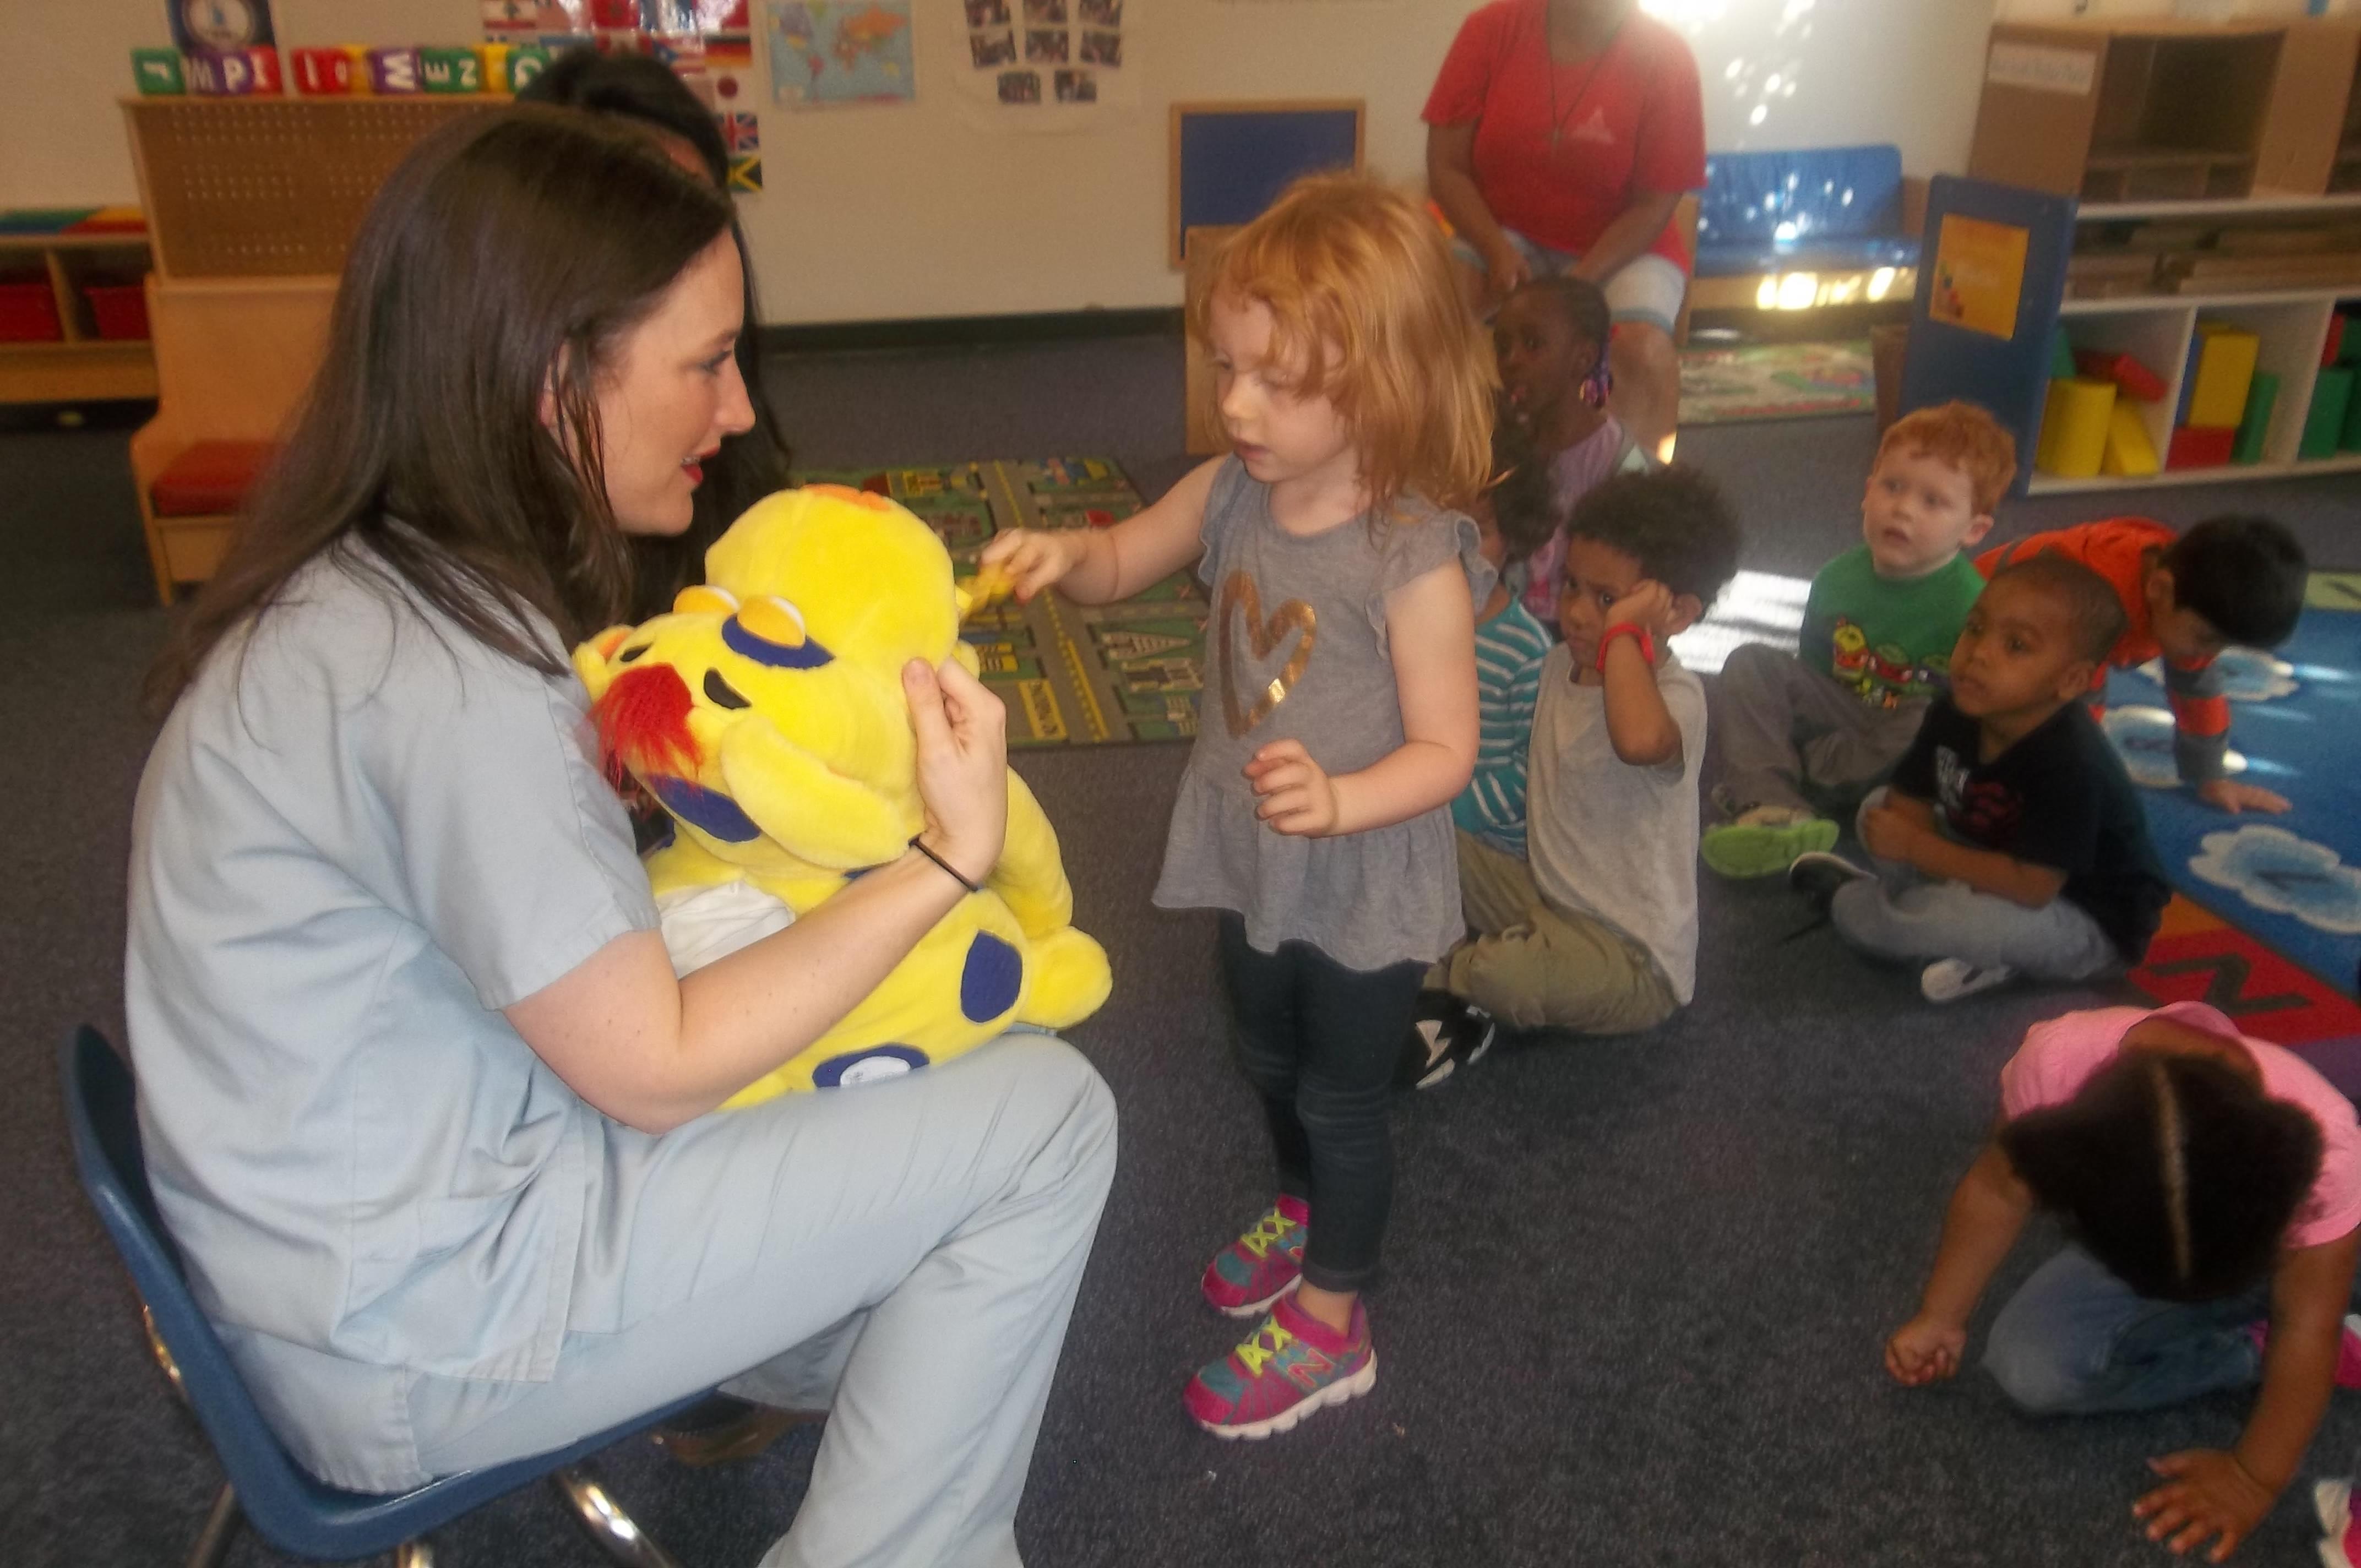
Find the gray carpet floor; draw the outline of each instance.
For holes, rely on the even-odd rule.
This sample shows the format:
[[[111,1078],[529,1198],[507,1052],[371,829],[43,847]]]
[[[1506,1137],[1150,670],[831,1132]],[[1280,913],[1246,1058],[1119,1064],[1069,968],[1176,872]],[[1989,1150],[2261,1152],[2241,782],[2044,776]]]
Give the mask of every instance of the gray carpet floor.
[[[1374,1395],[1267,1444],[1220,1444],[1186,1421],[1177,1398],[1189,1371],[1235,1338],[1194,1296],[1202,1262],[1268,1199],[1259,1118],[1219,1045],[1210,922],[1148,905],[1180,747],[1032,754],[1019,762],[1062,832],[1081,924],[1105,941],[1118,974],[1114,1001],[1076,1035],[1122,1105],[1124,1156],[1042,1434],[1018,1535],[1035,1568],[1091,1564],[2075,1564],[2157,1563],[2129,1516],[2150,1454],[2233,1440],[2245,1402],[2223,1397],[2158,1416],[2034,1423],[2015,1417],[1981,1376],[1911,1393],[1883,1378],[1879,1345],[1913,1306],[1946,1194],[1993,1114],[1995,1071],[2027,1023],[2093,999],[2086,992],[2009,992],[1933,1013],[1905,975],[1870,969],[1814,931],[1778,889],[1706,883],[1697,1003],[1650,1036],[1517,1053],[1397,1108],[1400,1196],[1374,1315],[1385,1368]],[[19,829],[0,851],[0,1561],[43,1564],[166,1564],[192,1541],[219,1472],[141,1349],[134,1297],[72,1179],[50,1058],[60,1033],[80,1019],[116,1031],[127,806],[151,730],[133,696],[164,621],[150,603],[120,433],[17,433],[0,436],[0,725]],[[807,357],[778,363],[774,388],[802,458],[814,466],[1055,453],[1115,454],[1153,496],[1182,472],[1179,346],[1144,338],[1028,348]],[[1873,434],[1865,418],[1696,430],[1682,455],[1724,478],[1743,508],[1750,568],[1804,576],[1850,542]],[[637,1442],[600,1456],[598,1472],[687,1568],[750,1563],[794,1514],[816,1438],[798,1432],[755,1462],[689,1473]],[[2327,565],[2361,565],[2361,481],[2158,490],[2147,506],[2174,523],[2235,507],[2277,511]],[[435,1539],[443,1564],[557,1565],[597,1561],[551,1498],[533,1490],[482,1510]],[[2238,1556],[2258,1564],[2312,1562],[2301,1486]],[[2307,1474],[2343,1472],[2361,1434],[2361,1397],[2338,1397]],[[2088,502],[2015,506],[2003,528],[2026,531],[2093,514]],[[2003,1288],[2040,1258],[2048,1237],[2015,1259]],[[280,1562],[249,1538],[234,1563]]]

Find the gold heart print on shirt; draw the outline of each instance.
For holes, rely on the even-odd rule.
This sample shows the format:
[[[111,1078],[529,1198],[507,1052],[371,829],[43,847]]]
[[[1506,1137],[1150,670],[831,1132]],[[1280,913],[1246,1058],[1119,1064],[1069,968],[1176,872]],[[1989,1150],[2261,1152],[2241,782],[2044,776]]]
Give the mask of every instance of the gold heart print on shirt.
[[[1256,583],[1244,570],[1234,570],[1224,581],[1218,598],[1216,618],[1224,718],[1232,737],[1243,736],[1265,719],[1283,701],[1308,664],[1316,637],[1316,610],[1302,599],[1288,599],[1278,606],[1266,623]],[[1236,686],[1232,618],[1236,609],[1245,612],[1248,647],[1257,663],[1268,657],[1290,630],[1300,633],[1301,639],[1279,674],[1257,694],[1250,707],[1243,701]]]

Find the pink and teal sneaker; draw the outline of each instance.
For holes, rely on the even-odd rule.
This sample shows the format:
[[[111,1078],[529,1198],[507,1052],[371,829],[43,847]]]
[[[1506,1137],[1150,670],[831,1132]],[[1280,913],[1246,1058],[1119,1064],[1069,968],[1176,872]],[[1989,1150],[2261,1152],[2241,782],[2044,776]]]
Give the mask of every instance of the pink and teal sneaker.
[[[1200,1286],[1207,1301],[1227,1316],[1245,1318],[1260,1314],[1299,1284],[1309,1207],[1302,1199],[1282,1194],[1257,1223],[1213,1257],[1204,1271]]]
[[[1341,1333],[1306,1314],[1290,1295],[1279,1299],[1256,1332],[1227,1355],[1201,1368],[1184,1392],[1184,1405],[1201,1426],[1220,1438],[1257,1440],[1290,1430],[1306,1416],[1324,1407],[1340,1404],[1368,1392],[1376,1382],[1377,1364],[1364,1308],[1356,1302],[1350,1332]]]

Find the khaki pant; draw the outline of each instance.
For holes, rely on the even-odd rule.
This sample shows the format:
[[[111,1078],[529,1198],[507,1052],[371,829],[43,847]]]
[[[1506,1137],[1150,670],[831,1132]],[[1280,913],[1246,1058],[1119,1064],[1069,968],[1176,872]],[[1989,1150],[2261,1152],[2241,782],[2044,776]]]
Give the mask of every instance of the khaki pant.
[[[1545,904],[1526,863],[1461,831],[1456,836],[1464,916],[1476,935],[1444,957],[1431,980],[1517,1028],[1552,1027],[1600,1035],[1633,1033],[1654,1026],[1678,1006],[1669,985],[1646,952],[1613,928],[1592,918],[1561,912]]]

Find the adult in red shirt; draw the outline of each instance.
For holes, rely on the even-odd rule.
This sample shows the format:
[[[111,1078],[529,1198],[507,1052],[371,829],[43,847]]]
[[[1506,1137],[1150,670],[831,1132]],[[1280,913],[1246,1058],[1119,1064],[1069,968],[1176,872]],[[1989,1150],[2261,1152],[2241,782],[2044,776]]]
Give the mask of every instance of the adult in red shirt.
[[[1424,108],[1430,192],[1456,232],[1454,247],[1471,308],[1487,309],[1528,277],[1568,270],[1601,287],[1617,323],[1609,358],[1615,382],[1612,411],[1645,450],[1659,452],[1677,423],[1678,370],[1671,335],[1686,292],[1690,256],[1671,221],[1681,194],[1706,182],[1702,104],[1695,60],[1677,33],[1638,11],[1636,0],[1492,0],[1464,22]]]

